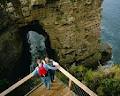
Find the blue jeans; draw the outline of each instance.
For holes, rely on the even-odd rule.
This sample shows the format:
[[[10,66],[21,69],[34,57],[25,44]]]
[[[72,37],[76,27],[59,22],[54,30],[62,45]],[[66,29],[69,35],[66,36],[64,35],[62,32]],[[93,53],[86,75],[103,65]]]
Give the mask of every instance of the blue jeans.
[[[45,76],[47,77],[41,77],[41,79],[44,84],[47,88],[48,89],[50,90],[51,84],[50,76]]]

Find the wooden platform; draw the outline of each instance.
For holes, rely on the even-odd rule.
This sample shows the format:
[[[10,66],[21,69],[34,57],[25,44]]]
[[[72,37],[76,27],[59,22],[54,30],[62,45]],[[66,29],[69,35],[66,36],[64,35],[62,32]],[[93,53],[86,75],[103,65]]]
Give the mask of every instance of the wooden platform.
[[[26,96],[76,96],[72,91],[61,82],[60,81],[56,79],[54,83],[53,82],[50,90],[47,90],[44,85],[38,85],[40,86],[36,88],[32,91],[25,95]]]

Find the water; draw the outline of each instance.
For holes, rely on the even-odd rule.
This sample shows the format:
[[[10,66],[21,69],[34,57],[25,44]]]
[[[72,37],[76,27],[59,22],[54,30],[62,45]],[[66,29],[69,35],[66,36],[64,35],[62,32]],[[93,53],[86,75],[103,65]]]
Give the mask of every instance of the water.
[[[42,58],[42,56],[43,58],[46,52],[45,49],[46,49],[45,42],[45,37],[42,35],[41,35],[34,31],[29,31],[28,34],[28,43],[30,44],[30,48],[31,50],[30,51],[32,59],[31,62],[30,70],[31,72],[35,69],[33,68],[37,66],[35,62],[35,58],[39,56],[40,57]]]
[[[103,41],[106,41],[110,43],[112,47],[113,51],[112,49],[113,59],[114,64],[120,64],[120,48],[119,50],[120,46],[120,0],[104,0],[102,7],[103,8],[102,15],[103,16],[102,23],[102,35],[101,33]]]

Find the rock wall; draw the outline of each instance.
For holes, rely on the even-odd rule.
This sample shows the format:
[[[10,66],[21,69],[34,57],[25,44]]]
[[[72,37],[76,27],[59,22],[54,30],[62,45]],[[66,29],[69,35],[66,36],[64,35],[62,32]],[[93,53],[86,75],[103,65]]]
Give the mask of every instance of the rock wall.
[[[0,7],[0,80],[7,78],[11,79],[11,76],[9,75],[13,75],[14,71],[13,69],[17,66],[14,64],[18,63],[22,50],[22,44],[20,36],[17,31],[16,26],[11,26],[15,23],[11,22],[12,20],[8,14],[5,10],[6,9],[4,9]]]
[[[17,62],[19,62],[22,51],[22,44],[21,40],[22,41],[18,33],[17,34],[17,29],[16,31],[15,27],[12,27],[10,28],[5,32],[2,33],[2,35],[0,35],[0,63],[1,61],[0,66],[0,77],[1,79],[6,78],[12,79],[11,75],[14,75],[15,71],[14,73],[15,70],[12,69],[14,69],[18,66],[15,64],[20,64]],[[9,81],[11,81],[10,79]]]
[[[46,31],[50,37],[50,40],[52,48],[56,51],[58,57],[62,65],[63,64],[69,64],[74,62],[78,62],[84,64],[95,64],[101,57],[101,55],[99,51],[99,39],[100,29],[101,5],[102,1],[100,0],[60,0],[53,3],[46,3],[45,7],[40,7],[31,11],[32,14],[31,17],[29,17],[25,19],[27,20],[31,20],[29,19],[32,18],[32,20],[39,20],[39,21],[43,26]]]
[[[35,3],[29,0],[20,0],[21,3],[19,7],[15,7],[15,6],[14,2],[9,2],[7,5],[6,11],[7,11],[12,19],[12,20],[16,20],[15,21],[18,26],[24,26],[28,24],[30,22],[34,20],[38,20],[45,30],[49,36],[51,47],[55,52],[57,56],[56,58],[60,61],[61,64],[71,64],[74,62],[92,66],[101,59],[101,54],[99,50],[99,42],[100,26],[101,12],[100,14],[102,0],[54,0],[54,2],[51,0],[38,0],[39,2],[40,3]],[[6,43],[6,46],[12,46],[7,48],[12,48],[10,52],[10,56],[16,56],[15,58],[17,59],[22,49],[19,44],[19,46],[17,50],[17,44],[18,43],[12,44]],[[4,50],[2,43],[0,44],[1,48],[1,52],[6,56],[7,54]],[[20,45],[21,44],[21,40],[20,42],[16,37],[13,37],[17,39],[13,39],[12,43],[16,41],[17,42],[17,40]],[[0,37],[1,38],[5,38],[0,42],[6,41],[6,38],[2,37]],[[7,40],[11,40],[8,35]],[[10,60],[14,60],[14,58],[9,58]],[[11,33],[7,33],[5,34],[10,34]],[[9,52],[9,49],[5,49],[8,50]],[[16,48],[15,50],[13,49]],[[15,52],[17,51],[18,53]]]

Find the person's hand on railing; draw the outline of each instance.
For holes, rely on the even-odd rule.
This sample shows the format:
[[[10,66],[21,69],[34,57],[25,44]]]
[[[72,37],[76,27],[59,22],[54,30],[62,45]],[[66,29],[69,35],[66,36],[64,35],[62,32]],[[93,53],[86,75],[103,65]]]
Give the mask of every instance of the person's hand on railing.
[[[53,59],[49,59],[49,61],[53,61]]]
[[[52,59],[50,59],[50,60],[57,69],[61,68],[60,67],[59,63],[55,61]]]
[[[56,66],[60,64],[58,63],[53,60],[54,61],[52,61],[54,66]]]
[[[58,65],[54,66],[58,69],[60,68],[60,65]]]

